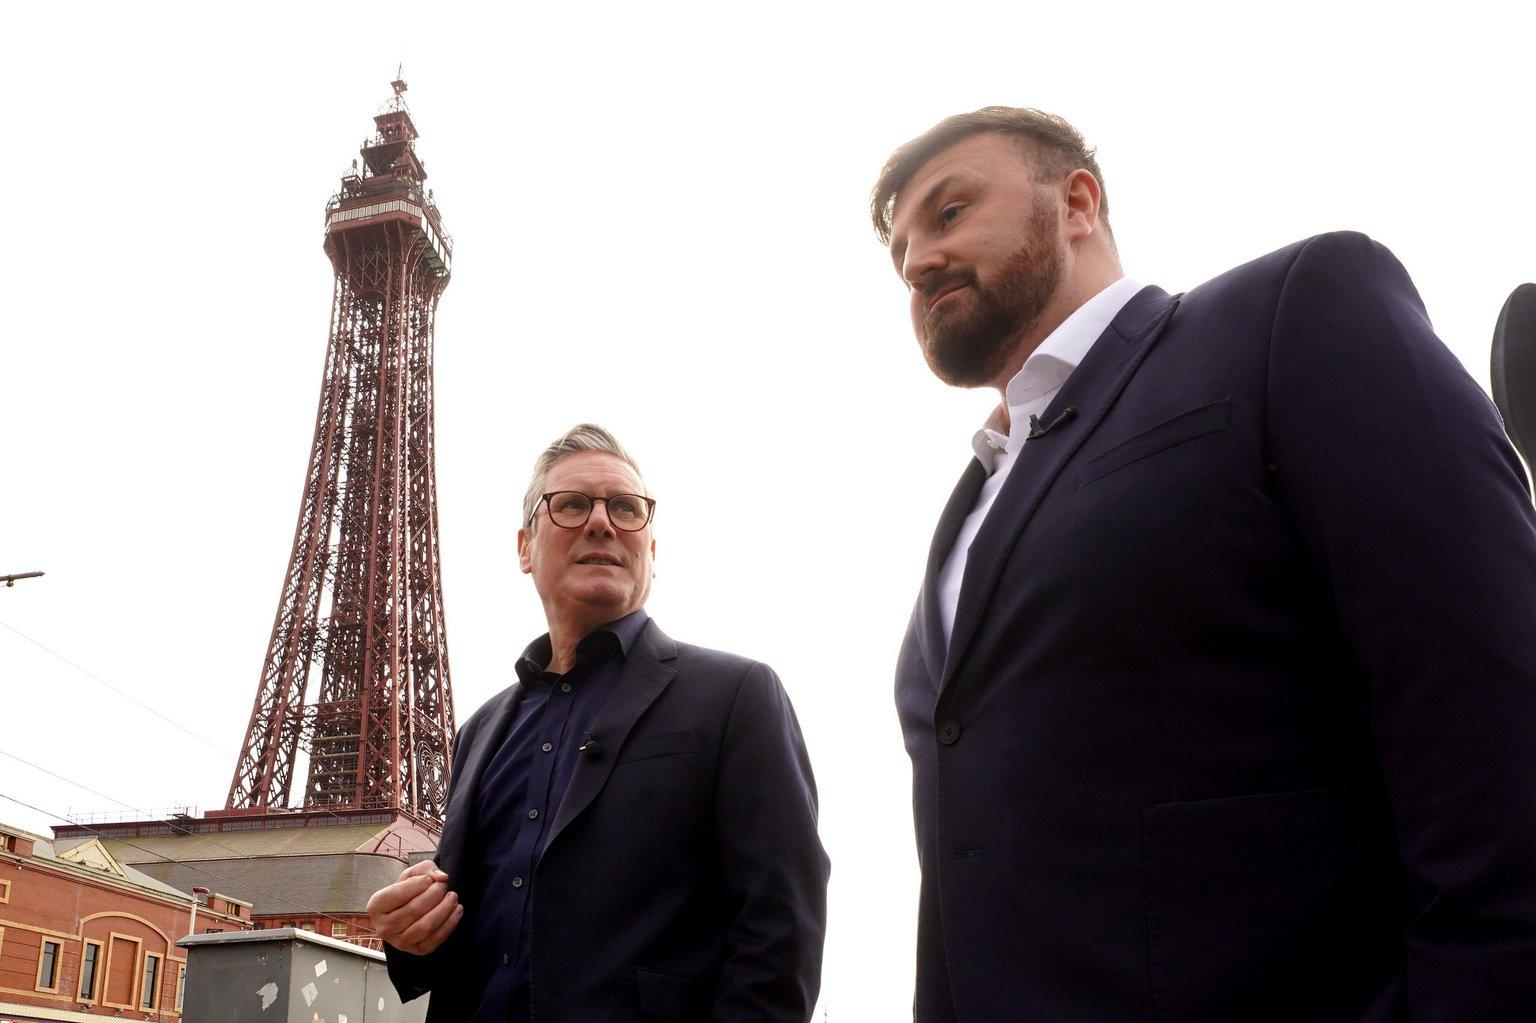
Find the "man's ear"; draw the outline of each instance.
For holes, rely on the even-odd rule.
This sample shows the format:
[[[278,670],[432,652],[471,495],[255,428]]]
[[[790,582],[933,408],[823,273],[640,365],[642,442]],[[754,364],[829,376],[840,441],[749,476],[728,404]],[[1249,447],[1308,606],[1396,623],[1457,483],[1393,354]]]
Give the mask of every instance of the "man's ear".
[[[1068,233],[1072,239],[1090,236],[1100,228],[1098,216],[1101,200],[1101,193],[1098,182],[1090,171],[1080,168],[1071,172],[1066,178],[1064,199]]]
[[[518,556],[520,569],[525,575],[532,572],[531,555],[531,545],[532,541],[531,534],[528,528],[524,527],[518,530]]]

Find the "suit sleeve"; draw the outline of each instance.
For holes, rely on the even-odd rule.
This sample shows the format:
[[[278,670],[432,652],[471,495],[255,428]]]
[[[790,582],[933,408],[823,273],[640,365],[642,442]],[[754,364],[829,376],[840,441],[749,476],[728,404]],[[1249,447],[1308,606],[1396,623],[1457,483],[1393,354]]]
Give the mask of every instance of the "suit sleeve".
[[[419,956],[399,950],[386,942],[382,942],[389,978],[401,1002],[408,1002],[429,992],[433,984],[435,955]]]
[[[1375,751],[1392,807],[1412,896],[1405,933],[1404,987],[1412,1020],[1527,1020],[1536,1002],[1536,525],[1523,471],[1488,398],[1434,334],[1413,284],[1393,255],[1364,236],[1341,234],[1317,237],[1296,257],[1279,299],[1270,350],[1266,423],[1270,469],[1309,557],[1322,571],[1349,649],[1368,683]]]
[[[805,1023],[814,1008],[820,984],[829,862],[817,835],[817,795],[808,756],[792,707],[776,675],[766,665],[753,664],[742,681],[727,723],[719,759],[716,803],[717,841],[730,921],[726,936],[727,951],[712,1019],[720,1023]]]
[[[466,919],[462,919],[453,934],[435,951],[425,956],[417,955],[399,950],[385,942],[381,942],[389,978],[402,1002],[408,1002],[430,991],[448,957],[449,950],[465,928]],[[458,731],[453,745],[447,806],[453,807],[453,791],[460,773],[466,741],[472,741],[474,719]],[[450,888],[458,888],[459,878],[450,878]]]

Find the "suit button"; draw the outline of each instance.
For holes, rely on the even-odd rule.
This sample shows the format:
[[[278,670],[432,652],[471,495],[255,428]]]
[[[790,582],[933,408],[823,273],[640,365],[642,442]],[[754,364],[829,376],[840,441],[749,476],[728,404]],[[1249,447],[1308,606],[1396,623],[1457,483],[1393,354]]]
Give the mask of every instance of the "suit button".
[[[957,721],[951,719],[943,722],[940,726],[938,732],[938,741],[944,745],[953,745],[961,735],[961,727]]]

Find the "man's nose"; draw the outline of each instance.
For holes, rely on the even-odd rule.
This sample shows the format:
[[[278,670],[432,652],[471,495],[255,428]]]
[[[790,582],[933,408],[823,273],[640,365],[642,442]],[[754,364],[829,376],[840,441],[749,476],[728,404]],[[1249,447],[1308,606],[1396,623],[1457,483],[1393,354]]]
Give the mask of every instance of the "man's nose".
[[[919,290],[923,289],[933,277],[947,266],[947,256],[939,245],[915,239],[910,242],[904,255],[902,269],[902,277],[911,288]]]
[[[615,531],[607,512],[607,503],[603,501],[595,501],[587,522],[587,530],[588,534],[607,535],[613,535]]]

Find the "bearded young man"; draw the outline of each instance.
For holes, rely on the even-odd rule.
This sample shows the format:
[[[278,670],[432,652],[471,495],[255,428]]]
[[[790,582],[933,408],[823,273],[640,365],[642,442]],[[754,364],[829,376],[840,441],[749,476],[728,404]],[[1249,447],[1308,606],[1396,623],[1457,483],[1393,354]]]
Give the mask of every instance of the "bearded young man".
[[[539,457],[524,504],[518,558],[541,598],[549,628],[515,662],[518,681],[486,703],[462,728],[455,743],[449,803],[436,860],[414,865],[369,901],[369,914],[386,947],[390,977],[404,1000],[431,991],[427,1023],[641,1023],[653,1020],[705,1023],[806,1023],[816,1003],[825,926],[828,862],[816,833],[817,798],[808,758],[790,702],[773,671],[760,662],[671,640],[644,611],[653,576],[655,506],[633,460],[606,430],[584,423],[555,441]]]
[[[1123,277],[1095,157],[1065,120],[1029,109],[991,108],[950,118],[893,153],[872,195],[872,217],[909,294],[915,334],[934,374],[953,386],[995,386],[1002,398],[941,518],[897,670],[897,703],[913,770],[921,872],[916,1019],[921,1023],[1039,1020],[1529,1020],[1536,1008],[1536,530],[1524,474],[1489,401],[1433,333],[1410,279],[1387,250],[1360,234],[1321,235],[1262,257],[1178,297]]]

